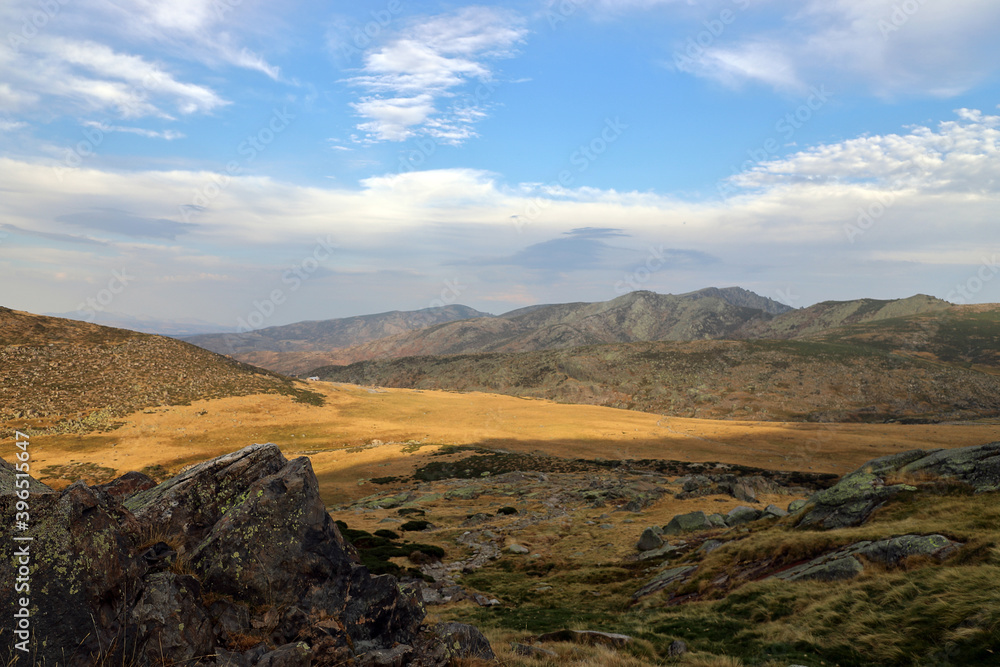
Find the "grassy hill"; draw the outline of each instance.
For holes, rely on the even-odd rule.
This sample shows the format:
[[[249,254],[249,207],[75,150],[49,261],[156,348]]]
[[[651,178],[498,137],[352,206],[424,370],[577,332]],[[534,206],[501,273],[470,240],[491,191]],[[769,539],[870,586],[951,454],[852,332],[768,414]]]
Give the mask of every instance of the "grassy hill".
[[[320,399],[289,378],[241,363],[174,339],[0,308],[0,426],[5,433],[13,427],[40,430],[77,430],[107,426],[120,416],[145,407],[185,404],[198,399],[266,393],[290,394],[307,401]]]
[[[697,341],[681,343],[656,342],[583,347],[522,353],[419,357],[363,362],[317,369],[314,373],[327,380],[379,386],[493,392],[640,410],[675,416],[729,419],[831,421],[937,420],[981,418],[1000,414],[1000,378],[971,369],[944,365],[855,344],[806,341]]]

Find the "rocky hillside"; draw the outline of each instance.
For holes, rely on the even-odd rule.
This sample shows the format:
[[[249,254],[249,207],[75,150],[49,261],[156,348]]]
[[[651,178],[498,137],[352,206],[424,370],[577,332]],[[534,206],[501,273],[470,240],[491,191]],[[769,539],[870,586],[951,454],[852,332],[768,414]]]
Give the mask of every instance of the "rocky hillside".
[[[793,421],[858,421],[970,419],[1000,415],[1000,377],[957,366],[948,366],[864,346],[802,341],[703,341],[682,343],[638,343],[507,354],[487,354],[440,357],[412,357],[321,368],[313,372],[326,380],[378,386],[491,392],[631,409],[683,417]]]
[[[1000,372],[1000,306],[992,304],[958,306],[912,315],[844,326],[812,336],[814,340],[871,347],[919,357],[943,363],[974,367],[989,372]]]
[[[356,360],[377,359],[420,355],[445,355],[490,352],[519,352],[568,348],[576,346],[643,341],[676,341],[731,338],[751,322],[767,322],[774,316],[763,310],[730,302],[753,303],[774,309],[788,308],[736,288],[725,290],[705,290],[684,295],[662,295],[647,291],[636,291],[606,302],[545,305],[516,310],[496,318],[467,320],[433,327],[375,341],[346,350],[342,356]]]
[[[848,301],[827,301],[805,308],[785,313],[769,321],[749,323],[741,332],[739,337],[765,339],[790,339],[821,334],[833,329],[849,325],[873,323],[889,319],[952,309],[953,305],[945,301],[925,295],[917,295],[905,299],[891,300],[861,299]]]
[[[320,365],[337,362],[339,350],[374,340],[438,324],[473,318],[491,317],[489,315],[462,305],[450,305],[414,311],[394,311],[372,315],[317,321],[310,321],[261,329],[245,333],[196,335],[184,338],[189,342],[217,353],[231,356],[245,362],[285,373],[301,373]]]
[[[311,401],[320,398],[289,378],[241,363],[174,339],[0,308],[0,433],[12,427],[54,431],[108,426],[115,417],[146,407],[187,403],[197,399],[265,393],[283,393]]]
[[[317,481],[307,457],[287,461],[275,445],[256,445],[196,466],[158,485],[136,472],[97,488],[78,481],[59,494],[36,482],[29,496],[30,519],[15,531],[25,541],[3,540],[0,560],[10,564],[27,558],[30,588],[15,589],[16,568],[0,570],[0,606],[21,625],[5,628],[4,664],[46,664],[73,667],[126,664],[135,667],[188,664],[209,667],[375,665],[445,666],[459,660],[494,657],[488,642],[475,628],[461,624],[424,625],[424,609],[388,575],[373,576],[343,538],[320,500]],[[0,460],[0,516],[13,529],[18,510],[14,467]]]
[[[567,459],[481,450],[415,469],[409,478],[373,479],[374,494],[333,512],[365,558],[375,558],[379,536],[406,535],[442,548],[444,557],[418,565],[434,581],[413,577],[405,584],[442,618],[472,620],[490,636],[502,664],[663,665],[784,667],[795,665],[922,667],[929,665],[990,665],[1000,650],[1000,606],[993,583],[1000,574],[1000,442],[972,447],[901,453],[871,461],[836,482],[806,473],[776,473],[720,464],[648,460]]]

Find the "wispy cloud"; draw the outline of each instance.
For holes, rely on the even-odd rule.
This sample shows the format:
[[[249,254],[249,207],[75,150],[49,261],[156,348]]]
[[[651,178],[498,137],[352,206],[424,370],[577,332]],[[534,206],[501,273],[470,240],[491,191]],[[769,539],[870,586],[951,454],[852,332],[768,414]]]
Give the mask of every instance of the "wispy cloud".
[[[992,0],[961,0],[947,3],[886,0],[775,0],[762,7],[755,3],[736,13],[734,19],[697,54],[677,68],[734,87],[753,81],[785,91],[795,91],[820,82],[842,89],[861,89],[866,93],[884,97],[918,94],[945,97],[959,95],[997,71],[1000,66],[995,57],[995,36],[1000,27],[1000,6]],[[759,32],[749,15],[763,12],[783,14],[783,27]],[[632,6],[661,4],[653,1],[624,3]],[[704,27],[695,23],[695,34]]]
[[[111,125],[94,121],[86,121],[82,124],[87,127],[92,127],[106,133],[111,132],[116,132],[129,134],[133,134],[147,138],[162,139],[169,141],[184,138],[185,134],[171,130],[158,131],[141,128],[116,125]]]
[[[475,135],[474,124],[486,115],[482,108],[450,103],[459,88],[473,81],[490,81],[494,75],[490,62],[511,56],[526,34],[523,19],[515,14],[494,8],[467,7],[454,13],[426,19],[407,30],[405,34],[366,54],[362,73],[347,81],[365,94],[351,106],[364,120],[358,127],[367,141],[401,141],[423,133],[445,143],[458,144]]]

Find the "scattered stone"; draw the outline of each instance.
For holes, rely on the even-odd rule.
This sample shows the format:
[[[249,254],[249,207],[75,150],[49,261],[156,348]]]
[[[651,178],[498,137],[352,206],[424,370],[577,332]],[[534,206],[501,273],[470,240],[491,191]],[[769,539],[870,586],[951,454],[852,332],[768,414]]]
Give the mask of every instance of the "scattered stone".
[[[526,547],[522,545],[514,543],[508,546],[507,549],[508,552],[514,554],[521,554],[521,555],[530,553],[530,550]]]
[[[679,547],[664,543],[660,548],[648,551],[642,552],[638,555],[638,560],[643,561],[666,557],[674,552],[679,551]]]
[[[766,507],[761,518],[779,518],[784,517],[788,515],[787,511],[777,506],[778,505],[771,504]]]
[[[674,658],[679,657],[689,652],[687,644],[681,640],[674,640],[669,646],[667,652],[668,657]]]
[[[703,511],[696,511],[690,513],[674,516],[668,524],[663,529],[664,534],[669,535],[674,535],[701,530],[706,530],[712,528],[712,525]]]
[[[557,658],[558,654],[550,650],[539,647],[513,642],[511,642],[511,649],[514,654],[529,657],[534,657]]]
[[[638,551],[649,551],[660,548],[664,543],[661,536],[663,532],[661,528],[657,527],[649,527],[644,530],[638,542],[637,547]]]
[[[708,515],[707,519],[711,526],[715,528],[724,528],[729,527],[724,516],[718,513],[714,513],[709,515]]]
[[[697,566],[680,566],[662,570],[633,595],[633,600],[650,595],[666,588],[674,584],[687,580],[697,570]]]
[[[798,512],[807,505],[807,500],[803,499],[799,499],[791,502],[788,506],[787,510],[788,514],[794,514]]]
[[[443,641],[450,659],[468,659],[472,658],[481,660],[492,661],[496,660],[496,656],[488,640],[476,627],[467,624],[451,622],[453,623],[441,623],[434,627],[434,631]]]
[[[728,512],[726,516],[726,522],[728,526],[732,527],[758,520],[762,515],[761,511],[756,509],[745,506],[737,506]]]
[[[614,528],[614,524],[602,524],[598,527],[605,530],[609,530]]]

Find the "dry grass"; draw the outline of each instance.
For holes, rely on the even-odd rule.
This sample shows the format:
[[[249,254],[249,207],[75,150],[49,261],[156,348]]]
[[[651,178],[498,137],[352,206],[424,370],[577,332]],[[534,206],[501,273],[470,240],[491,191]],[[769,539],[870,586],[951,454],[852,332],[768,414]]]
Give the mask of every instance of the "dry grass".
[[[410,474],[443,444],[487,446],[521,452],[608,459],[655,458],[689,461],[717,461],[780,470],[844,473],[875,457],[916,448],[956,447],[987,442],[997,437],[995,424],[937,425],[763,423],[669,418],[645,413],[592,406],[568,405],[489,394],[404,390],[374,390],[348,385],[313,383],[309,386],[324,395],[327,405],[319,407],[295,402],[291,397],[274,395],[225,398],[133,412],[122,419],[125,424],[114,432],[33,437],[32,469],[38,472],[49,466],[62,470],[79,463],[115,470],[116,474],[158,465],[170,472],[256,442],[276,442],[288,456],[309,455],[329,505],[370,495],[373,486],[357,484],[361,479]],[[50,480],[55,487],[69,484],[69,479]],[[406,443],[424,443],[418,452]]]

